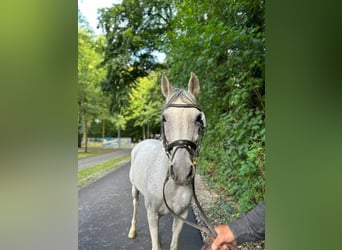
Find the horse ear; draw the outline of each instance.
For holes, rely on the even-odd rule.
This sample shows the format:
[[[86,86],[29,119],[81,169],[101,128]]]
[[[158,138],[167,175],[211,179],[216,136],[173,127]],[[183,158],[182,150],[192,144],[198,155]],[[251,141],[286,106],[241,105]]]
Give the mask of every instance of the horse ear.
[[[162,92],[165,97],[168,97],[170,95],[171,91],[171,86],[170,86],[168,78],[167,78],[165,73],[163,73],[162,77],[161,88]]]
[[[188,86],[188,91],[193,95],[196,97],[199,93],[200,87],[198,77],[192,72],[191,71],[191,75]]]

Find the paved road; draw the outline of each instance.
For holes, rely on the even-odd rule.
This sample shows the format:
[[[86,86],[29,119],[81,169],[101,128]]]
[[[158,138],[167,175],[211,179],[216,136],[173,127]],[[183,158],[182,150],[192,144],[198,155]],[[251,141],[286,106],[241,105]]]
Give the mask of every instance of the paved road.
[[[80,190],[78,195],[79,199],[78,218],[79,222],[78,235],[79,250],[146,250],[151,249],[151,244],[143,198],[142,194],[141,197],[137,220],[137,236],[134,240],[127,237],[130,224],[132,212],[131,186],[129,180],[128,174],[129,170],[129,163],[114,171],[95,182]],[[184,225],[180,241],[180,250],[200,250],[202,243],[200,233],[187,225]],[[171,238],[172,216],[165,216],[160,219],[160,234],[161,244],[163,249],[169,249]],[[194,222],[194,216],[191,208],[188,218]]]
[[[123,148],[121,149],[116,149],[115,151],[107,153],[94,156],[85,158],[78,160],[78,170],[81,170],[95,165],[104,162],[114,159],[114,158],[126,155],[130,153],[132,149],[130,148]]]

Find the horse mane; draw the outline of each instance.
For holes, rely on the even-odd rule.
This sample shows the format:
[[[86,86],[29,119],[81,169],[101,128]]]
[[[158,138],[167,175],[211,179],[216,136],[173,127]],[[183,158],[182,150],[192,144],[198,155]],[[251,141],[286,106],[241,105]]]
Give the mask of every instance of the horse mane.
[[[176,100],[181,99],[182,102],[186,104],[196,104],[196,98],[189,92],[183,89],[174,88],[169,98],[168,99],[167,103],[164,105],[166,106],[175,102]]]

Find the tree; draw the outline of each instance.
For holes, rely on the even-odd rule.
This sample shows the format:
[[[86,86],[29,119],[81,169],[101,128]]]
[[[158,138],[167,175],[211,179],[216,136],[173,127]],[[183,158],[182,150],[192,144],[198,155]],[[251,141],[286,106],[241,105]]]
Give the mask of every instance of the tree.
[[[129,105],[125,111],[125,114],[128,120],[134,120],[134,126],[142,127],[143,133],[143,139],[149,138],[149,129],[150,127],[160,123],[160,112],[162,105],[162,96],[160,92],[160,86],[157,81],[159,77],[157,73],[152,73],[147,77],[139,78],[137,86],[133,88],[129,96]]]
[[[126,103],[134,96],[139,116],[131,109],[131,116],[135,117],[134,126],[144,126],[155,108],[147,109],[149,103],[144,103],[145,98],[139,97],[143,92],[139,78],[145,77],[159,66],[153,55],[156,50],[166,53],[166,66],[170,72],[169,77],[176,87],[185,87],[176,83],[186,83],[190,71],[196,72],[201,82],[201,92],[198,100],[206,114],[207,122],[206,134],[203,139],[200,157],[200,169],[211,178],[218,188],[235,199],[239,206],[240,211],[248,210],[264,197],[265,189],[265,120],[265,47],[264,0],[218,0],[214,2],[208,0],[198,1],[190,0],[160,1],[154,0],[150,1],[124,0],[121,4],[101,11],[100,24],[105,31],[107,44],[104,63],[107,68],[107,76],[102,86],[105,91],[110,94],[112,110],[122,111]],[[142,100],[138,105],[138,98]]]
[[[134,87],[138,78],[147,76],[152,71],[163,66],[157,60],[155,53],[161,49],[165,35],[171,28],[172,7],[170,1],[162,0],[156,0],[152,1],[148,0],[123,0],[121,4],[117,4],[110,8],[100,9],[100,14],[99,23],[104,31],[107,42],[103,64],[107,69],[107,75],[105,80],[102,84],[103,90],[111,96],[111,109],[113,112],[120,113],[127,102],[129,98],[128,94],[133,86]]]
[[[85,142],[85,150],[87,153],[87,138],[88,130],[93,120],[98,117],[102,118],[107,116],[108,112],[107,113],[108,98],[106,99],[102,92],[99,84],[103,79],[106,73],[104,69],[98,67],[102,59],[98,43],[96,43],[93,34],[88,30],[78,28],[78,97],[79,137],[79,146],[81,140],[80,135],[83,134],[83,138]]]
[[[201,169],[210,176],[219,189],[223,190],[237,201],[240,206],[240,211],[247,210],[263,198],[265,187],[264,165],[265,127],[264,123],[265,111],[264,99],[265,91],[264,60],[265,56],[264,17],[264,0],[242,0],[234,1],[219,0],[214,2],[206,0],[202,1],[185,0],[175,2],[176,15],[173,22],[174,33],[167,48],[167,61],[171,72],[177,72],[177,74],[172,74],[173,82],[184,82],[190,70],[196,72],[201,82],[201,92],[199,100],[207,117],[208,126],[204,138],[201,153]]]

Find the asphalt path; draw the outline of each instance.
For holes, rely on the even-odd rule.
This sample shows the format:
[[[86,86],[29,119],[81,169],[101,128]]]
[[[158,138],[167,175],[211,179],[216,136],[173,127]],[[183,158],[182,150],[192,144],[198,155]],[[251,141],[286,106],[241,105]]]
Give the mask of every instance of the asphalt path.
[[[104,177],[80,190],[78,194],[78,250],[146,250],[151,249],[151,242],[144,204],[143,195],[140,196],[140,205],[138,211],[136,232],[137,236],[134,240],[127,237],[130,225],[133,208],[131,194],[131,186],[128,175],[129,171],[130,163],[128,163],[123,166],[113,171]],[[202,245],[202,240],[199,232],[185,224],[182,231],[180,239],[180,250],[199,250]],[[172,229],[172,215],[160,217],[160,238],[162,249],[168,249],[171,241]],[[193,211],[189,207],[189,211],[188,220],[195,222]]]
[[[112,152],[107,153],[85,158],[78,160],[78,170],[81,170],[95,165],[98,164],[111,160],[115,158],[130,154],[130,153],[132,149],[130,148],[120,148],[122,149],[117,149]]]

